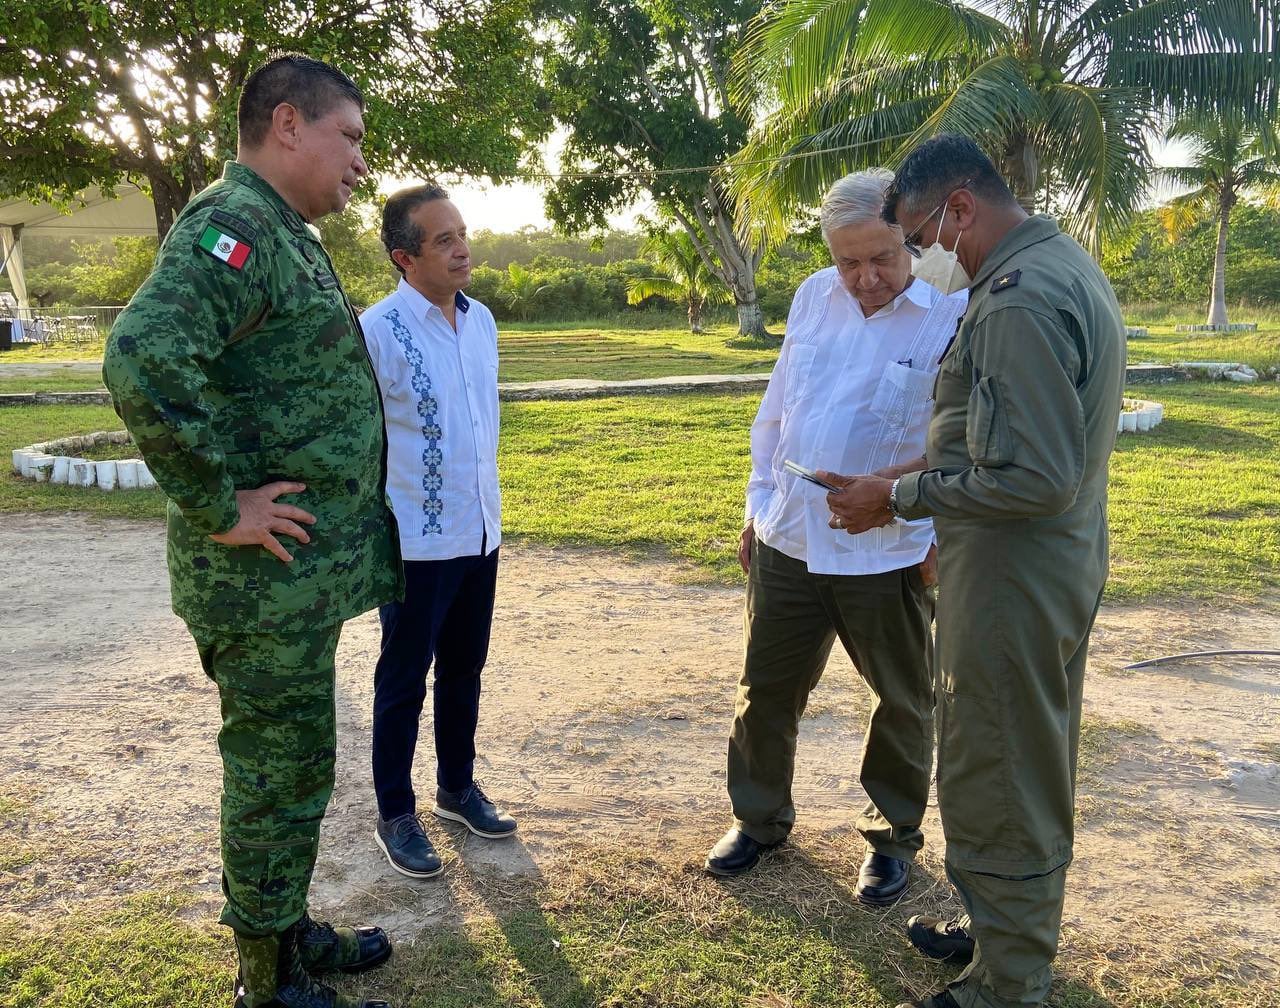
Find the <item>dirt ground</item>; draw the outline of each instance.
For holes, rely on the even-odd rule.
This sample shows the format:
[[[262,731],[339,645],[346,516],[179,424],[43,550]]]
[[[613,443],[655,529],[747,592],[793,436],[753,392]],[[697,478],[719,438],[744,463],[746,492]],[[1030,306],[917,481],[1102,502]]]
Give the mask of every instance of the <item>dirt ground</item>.
[[[519,840],[492,844],[432,821],[427,825],[450,866],[442,878],[416,884],[391,873],[371,839],[375,812],[368,761],[372,671],[379,635],[372,613],[348,623],[338,657],[339,762],[337,790],[326,823],[313,897],[320,909],[370,914],[403,938],[459,916],[458,878],[536,878],[541,868],[582,843],[685,853],[691,870],[729,822],[723,788],[725,743],[741,652],[740,589],[682,585],[678,565],[586,551],[510,545],[504,548],[493,647],[485,681],[478,775],[489,793],[521,819]],[[6,516],[0,534],[4,592],[0,641],[0,806],[23,811],[10,819],[28,856],[0,862],[0,912],[33,916],[174,885],[199,895],[192,914],[210,915],[218,903],[216,701],[181,623],[170,613],[159,526],[64,517]],[[1214,935],[1220,951],[1280,977],[1275,948],[1280,919],[1280,661],[1201,659],[1126,674],[1123,663],[1172,652],[1215,647],[1280,648],[1280,600],[1234,608],[1208,605],[1109,606],[1100,617],[1088,682],[1077,857],[1068,882],[1067,930],[1102,944],[1125,942],[1136,928]],[[863,688],[844,655],[836,653],[805,718],[796,786],[798,847],[841,836],[863,799],[857,774],[866,703]],[[425,730],[416,776],[425,808],[434,785],[429,730]],[[935,805],[930,811],[925,864],[938,868],[942,846]]]

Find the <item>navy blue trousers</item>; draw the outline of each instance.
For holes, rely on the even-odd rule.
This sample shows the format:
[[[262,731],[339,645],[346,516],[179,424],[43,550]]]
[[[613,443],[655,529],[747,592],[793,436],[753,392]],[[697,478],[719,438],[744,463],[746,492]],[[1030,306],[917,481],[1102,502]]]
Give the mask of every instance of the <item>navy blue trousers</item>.
[[[382,606],[379,611],[382,633],[381,650],[375,673],[372,737],[373,777],[379,812],[384,821],[417,810],[411,776],[429,670],[434,662],[433,721],[438,786],[450,792],[462,791],[472,783],[482,670],[487,657],[493,612],[499,549],[484,555],[436,561],[405,561],[405,601]]]

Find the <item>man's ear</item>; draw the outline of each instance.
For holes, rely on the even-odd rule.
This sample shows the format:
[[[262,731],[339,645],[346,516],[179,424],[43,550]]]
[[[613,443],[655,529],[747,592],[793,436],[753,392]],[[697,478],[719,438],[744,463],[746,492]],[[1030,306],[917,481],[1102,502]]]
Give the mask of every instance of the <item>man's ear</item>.
[[[976,201],[972,193],[967,188],[961,188],[953,192],[949,199],[945,213],[952,217],[958,229],[962,231],[968,230],[973,226],[976,216]]]
[[[394,263],[407,273],[413,268],[413,257],[403,249],[395,249],[390,253],[390,257]]]
[[[301,141],[300,128],[302,121],[302,116],[298,109],[290,103],[282,102],[275,107],[272,116],[272,134],[279,143],[291,150],[296,150]]]

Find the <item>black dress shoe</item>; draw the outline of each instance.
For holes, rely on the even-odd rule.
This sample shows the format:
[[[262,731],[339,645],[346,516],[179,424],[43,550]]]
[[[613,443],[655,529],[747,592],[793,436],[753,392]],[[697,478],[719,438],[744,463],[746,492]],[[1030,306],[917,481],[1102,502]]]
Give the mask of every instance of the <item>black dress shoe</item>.
[[[973,958],[975,941],[958,921],[920,915],[909,918],[907,926],[908,937],[914,947],[927,957],[963,966],[968,964]]]
[[[443,871],[442,861],[424,831],[420,822],[413,813],[407,813],[388,821],[378,818],[375,831],[375,840],[386,856],[394,870],[409,877],[422,879],[434,877]]]
[[[861,902],[873,905],[883,905],[893,902],[905,889],[908,883],[910,862],[875,852],[869,852],[862,865],[855,894]]]
[[[753,839],[737,828],[731,828],[718,842],[709,853],[705,861],[705,869],[714,875],[725,877],[739,875],[753,868],[759,861],[763,853],[774,849],[780,845],[782,840],[771,844],[763,844]]]
[[[900,1003],[896,1008],[960,1008],[947,990],[930,995],[921,1000]]]

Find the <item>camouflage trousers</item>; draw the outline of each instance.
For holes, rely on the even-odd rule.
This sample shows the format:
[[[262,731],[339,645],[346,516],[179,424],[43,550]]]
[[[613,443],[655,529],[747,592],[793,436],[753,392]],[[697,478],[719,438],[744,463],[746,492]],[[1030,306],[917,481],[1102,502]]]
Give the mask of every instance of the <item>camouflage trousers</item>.
[[[303,916],[317,852],[321,821],[333,789],[336,742],[335,703],[335,654],[342,624],[294,634],[233,634],[191,626],[203,668],[219,688],[222,722],[218,740],[223,766],[221,817],[222,886],[226,900],[220,921],[246,937],[264,937],[282,932]]]

